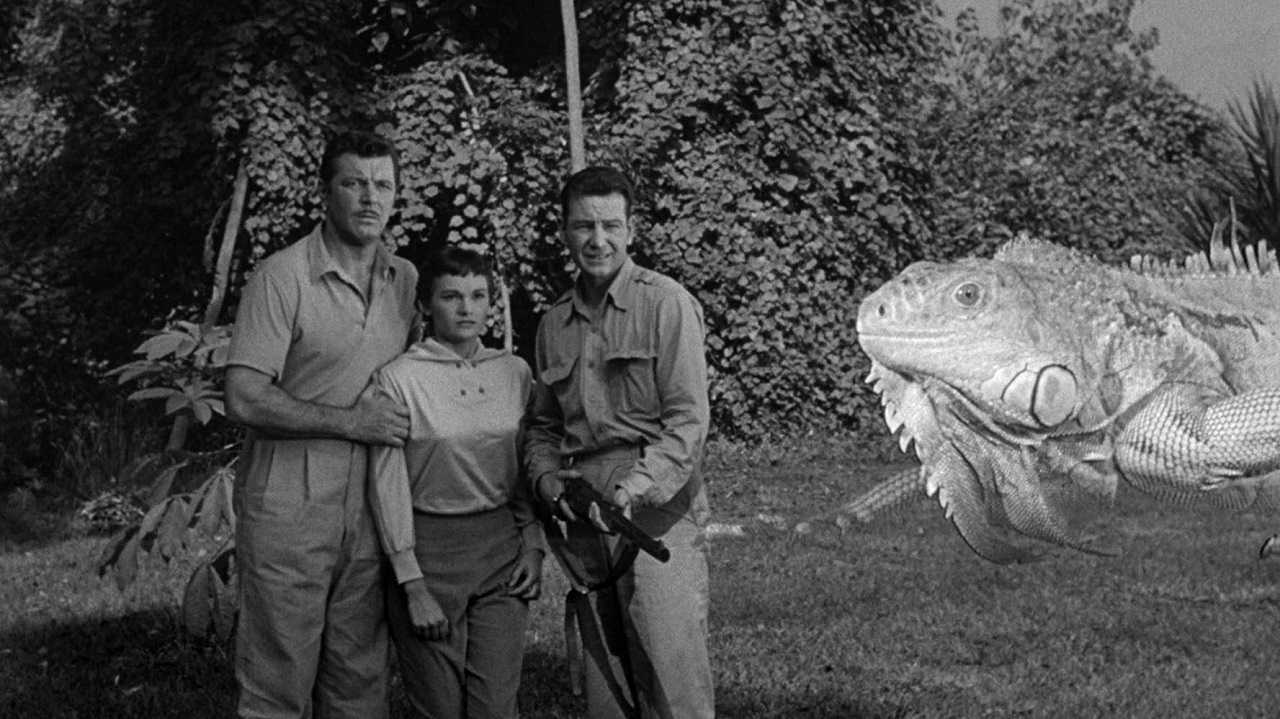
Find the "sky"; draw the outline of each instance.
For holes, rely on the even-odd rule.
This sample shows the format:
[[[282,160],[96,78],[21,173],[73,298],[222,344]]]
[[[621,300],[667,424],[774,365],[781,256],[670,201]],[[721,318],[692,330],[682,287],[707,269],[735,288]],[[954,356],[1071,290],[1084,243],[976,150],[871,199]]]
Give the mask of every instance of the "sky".
[[[1280,87],[1280,0],[1140,0],[1130,20],[1135,29],[1156,28],[1159,34],[1159,47],[1151,54],[1155,68],[1188,94],[1219,110],[1225,109],[1230,100],[1245,100],[1253,77],[1260,75]],[[985,28],[995,28],[996,10],[1002,0],[938,0],[939,6],[952,18],[964,7],[974,6]]]

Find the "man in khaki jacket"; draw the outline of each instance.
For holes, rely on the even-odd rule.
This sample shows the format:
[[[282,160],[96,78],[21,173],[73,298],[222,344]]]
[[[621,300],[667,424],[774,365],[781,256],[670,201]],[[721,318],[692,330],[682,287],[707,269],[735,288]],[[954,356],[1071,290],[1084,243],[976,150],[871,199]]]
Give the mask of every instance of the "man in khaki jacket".
[[[566,539],[550,542],[580,590],[570,600],[585,650],[588,714],[595,719],[630,716],[687,719],[714,716],[714,692],[707,648],[708,584],[705,526],[709,511],[700,468],[709,419],[702,310],[690,293],[670,278],[635,265],[630,258],[633,187],[625,175],[611,168],[591,167],[571,176],[562,192],[562,237],[580,272],[573,288],[554,303],[541,320],[536,340],[536,396],[526,443],[528,469],[538,497],[569,524]],[[634,524],[667,544],[672,556],[666,564],[628,549],[617,537],[599,534],[584,517],[575,517],[561,498],[565,478],[579,476],[631,515]]]

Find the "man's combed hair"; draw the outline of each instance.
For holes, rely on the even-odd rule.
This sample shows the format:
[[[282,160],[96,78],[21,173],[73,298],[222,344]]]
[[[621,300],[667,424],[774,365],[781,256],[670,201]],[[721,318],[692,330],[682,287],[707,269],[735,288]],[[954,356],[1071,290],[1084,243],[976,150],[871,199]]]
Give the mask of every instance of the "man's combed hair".
[[[591,166],[572,174],[566,181],[560,196],[562,218],[567,218],[569,205],[574,198],[586,196],[605,196],[617,193],[624,198],[626,213],[630,216],[634,192],[634,186],[630,179],[621,171],[611,167],[601,166]]]
[[[495,292],[495,277],[492,263],[489,257],[478,252],[455,245],[442,244],[431,249],[418,267],[419,275],[417,290],[419,300],[425,304],[430,299],[435,279],[447,275],[459,276],[478,275],[486,278],[491,299]]]
[[[365,131],[345,130],[332,137],[326,145],[320,165],[320,181],[326,187],[336,172],[335,166],[337,158],[347,153],[362,158],[390,157],[393,164],[395,181],[398,188],[400,175],[399,154],[393,142],[379,134]]]

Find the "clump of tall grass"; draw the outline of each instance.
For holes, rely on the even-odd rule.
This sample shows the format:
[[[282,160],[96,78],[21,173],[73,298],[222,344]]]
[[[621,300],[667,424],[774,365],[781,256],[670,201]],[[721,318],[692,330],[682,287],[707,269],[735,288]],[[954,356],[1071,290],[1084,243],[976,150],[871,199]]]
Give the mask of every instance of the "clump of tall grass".
[[[70,427],[56,460],[54,481],[62,490],[79,499],[85,499],[107,489],[116,487],[124,469],[134,460],[159,448],[155,428],[148,423],[138,421],[120,402],[99,412],[85,414]]]
[[[89,412],[75,419],[66,430],[65,439],[58,447],[52,475],[46,478],[34,480],[36,492],[55,504],[76,506],[76,520],[89,530],[110,531],[137,519],[143,507],[136,495],[140,488],[129,481],[128,470],[131,463],[159,449],[159,435],[153,423],[142,421],[127,409],[122,401],[96,412]]]
[[[1181,225],[1183,236],[1203,246],[1221,224],[1229,224],[1230,236],[1239,238],[1244,245],[1265,239],[1274,246],[1280,243],[1280,99],[1273,84],[1259,77],[1253,82],[1246,100],[1231,102],[1228,109],[1231,125],[1225,146],[1220,149],[1210,181],[1190,197],[1184,207]]]

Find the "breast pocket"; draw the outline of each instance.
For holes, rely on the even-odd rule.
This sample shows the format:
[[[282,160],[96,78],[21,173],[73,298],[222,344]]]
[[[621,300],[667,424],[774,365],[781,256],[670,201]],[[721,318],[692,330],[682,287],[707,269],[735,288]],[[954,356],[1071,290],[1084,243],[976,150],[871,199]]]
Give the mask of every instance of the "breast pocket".
[[[572,357],[561,361],[553,361],[550,365],[539,372],[538,377],[541,384],[547,387],[559,406],[563,415],[567,417],[580,415],[582,411],[581,398],[577,396],[575,384],[571,380],[576,362]]]
[[[622,348],[605,353],[606,385],[611,405],[626,413],[655,420],[660,412],[660,401],[655,375],[657,354],[653,351],[645,348]]]
[[[570,360],[551,365],[542,370],[539,376],[542,383],[554,389],[562,385],[571,376],[575,363],[571,358]]]

